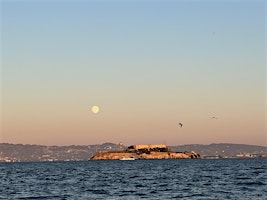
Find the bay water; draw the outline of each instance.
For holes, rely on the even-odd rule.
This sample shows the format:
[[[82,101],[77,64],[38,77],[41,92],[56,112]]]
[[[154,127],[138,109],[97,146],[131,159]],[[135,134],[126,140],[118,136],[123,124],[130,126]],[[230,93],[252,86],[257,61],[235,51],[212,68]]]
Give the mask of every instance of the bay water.
[[[196,159],[162,160],[104,161],[80,161],[56,162],[0,163],[0,199],[68,199],[72,200],[91,199],[180,199],[238,199],[243,200],[248,199],[257,200],[262,200],[267,199],[267,158],[252,158],[250,159]]]

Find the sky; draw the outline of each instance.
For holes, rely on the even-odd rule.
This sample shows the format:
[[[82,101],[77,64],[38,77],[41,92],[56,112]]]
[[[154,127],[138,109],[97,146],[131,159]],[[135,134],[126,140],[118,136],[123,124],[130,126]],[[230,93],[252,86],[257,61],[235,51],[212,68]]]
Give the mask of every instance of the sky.
[[[267,146],[267,122],[266,40],[266,0],[236,1],[221,0],[214,2],[206,0],[194,1],[150,0],[138,1],[128,0],[124,1],[114,0],[109,1],[61,0],[0,0],[1,17],[0,21],[1,35],[1,91],[0,142],[30,144],[57,145],[80,145],[99,144],[107,142],[122,143],[126,145],[139,144],[154,144],[165,143],[169,145],[223,143],[237,143]],[[94,106],[99,106],[99,112],[95,113],[90,110]],[[179,123],[184,124],[180,129]]]

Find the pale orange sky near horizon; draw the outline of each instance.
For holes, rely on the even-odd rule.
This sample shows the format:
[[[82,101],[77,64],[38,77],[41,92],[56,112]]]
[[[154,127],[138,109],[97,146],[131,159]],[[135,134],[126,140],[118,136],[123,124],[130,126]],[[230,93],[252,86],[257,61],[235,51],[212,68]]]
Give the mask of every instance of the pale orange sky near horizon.
[[[205,1],[196,2],[170,1],[118,2],[70,1],[66,2],[54,1],[44,2],[21,1],[1,1],[1,97],[0,142],[30,144],[57,145],[85,145],[109,142],[117,143],[121,142],[125,145],[163,143],[170,145],[224,143],[237,143],[267,146],[266,82],[266,3],[262,1],[233,2],[223,1],[216,3]],[[101,110],[95,114],[90,110],[96,104]],[[178,122],[183,123],[183,128],[179,127]]]

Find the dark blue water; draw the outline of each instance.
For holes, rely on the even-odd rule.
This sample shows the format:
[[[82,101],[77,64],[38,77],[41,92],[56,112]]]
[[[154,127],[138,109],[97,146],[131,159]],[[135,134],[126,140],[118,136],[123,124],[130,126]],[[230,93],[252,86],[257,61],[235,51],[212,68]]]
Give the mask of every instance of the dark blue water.
[[[5,163],[0,163],[0,175],[1,179],[0,188],[0,199],[97,199],[203,199],[254,199],[267,199],[267,159],[218,159],[210,160],[206,159],[196,160],[146,160],[124,161],[97,161],[75,162]]]

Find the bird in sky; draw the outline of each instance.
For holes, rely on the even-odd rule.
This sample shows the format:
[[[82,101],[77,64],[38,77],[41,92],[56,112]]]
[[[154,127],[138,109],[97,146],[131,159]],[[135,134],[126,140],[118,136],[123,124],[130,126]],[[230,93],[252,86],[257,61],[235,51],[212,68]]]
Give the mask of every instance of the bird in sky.
[[[180,128],[184,125],[182,123],[179,123],[180,127]]]

